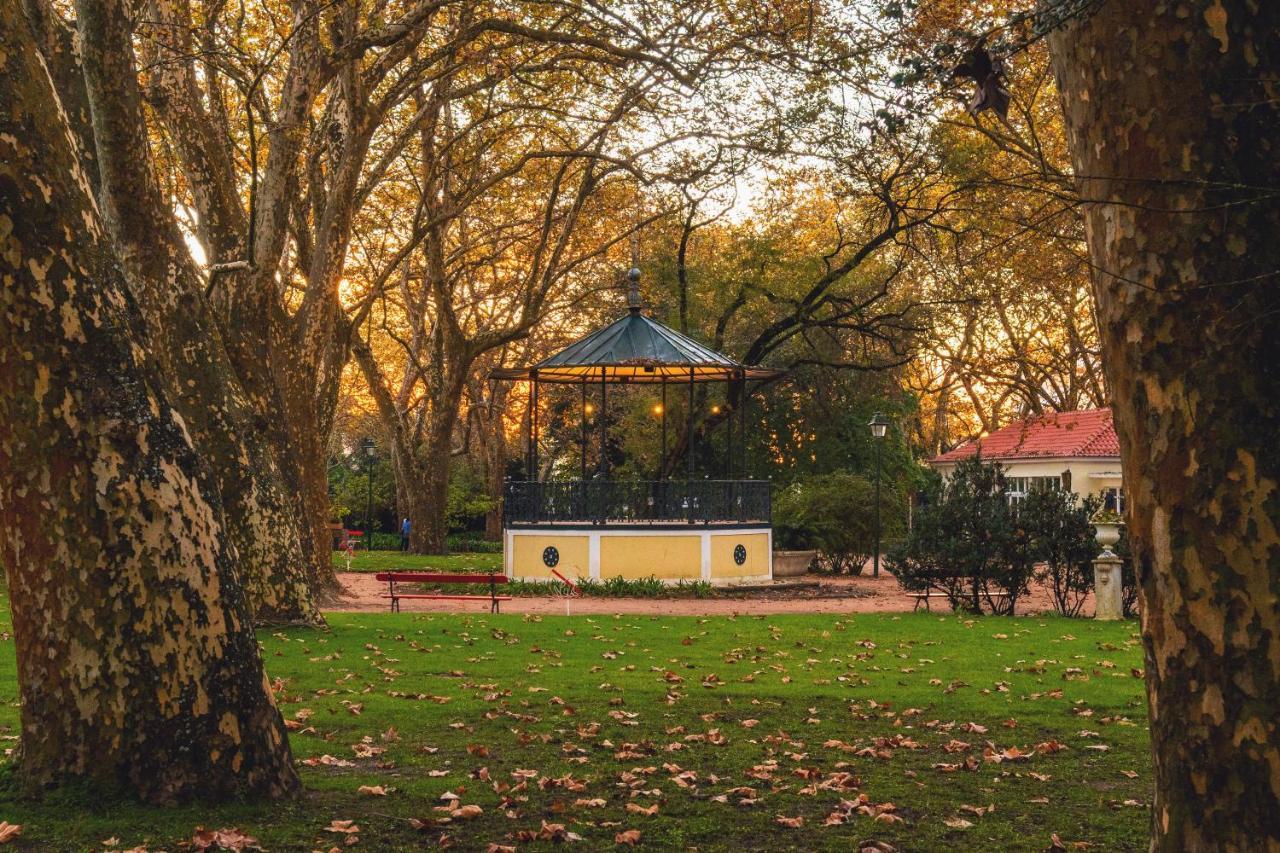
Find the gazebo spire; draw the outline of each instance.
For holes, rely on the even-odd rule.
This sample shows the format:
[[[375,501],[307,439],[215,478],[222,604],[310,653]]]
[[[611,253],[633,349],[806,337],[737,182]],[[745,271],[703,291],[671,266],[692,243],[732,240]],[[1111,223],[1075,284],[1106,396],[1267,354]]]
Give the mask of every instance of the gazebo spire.
[[[639,288],[639,282],[641,275],[641,271],[637,266],[633,266],[627,274],[629,282],[628,295],[628,305],[630,313],[634,315],[640,314],[642,307],[642,303]]]

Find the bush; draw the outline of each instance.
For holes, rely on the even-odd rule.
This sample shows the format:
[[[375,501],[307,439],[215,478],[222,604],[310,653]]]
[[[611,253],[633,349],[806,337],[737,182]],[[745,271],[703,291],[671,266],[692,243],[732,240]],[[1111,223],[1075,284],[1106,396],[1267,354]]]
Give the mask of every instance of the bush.
[[[1018,507],[1018,522],[1031,536],[1034,559],[1041,564],[1035,575],[1051,589],[1056,610],[1063,616],[1078,616],[1093,585],[1092,560],[1101,552],[1090,520],[1101,502],[1093,496],[1080,501],[1074,493],[1036,486]]]
[[[500,553],[504,550],[502,541],[491,541],[484,539],[482,534],[477,532],[469,532],[461,534],[450,534],[446,539],[446,547],[452,553]]]
[[[837,472],[800,480],[783,489],[775,498],[773,514],[775,545],[786,550],[817,550],[820,567],[837,573],[848,572],[858,575],[874,551],[875,533],[875,487],[873,482],[860,475],[847,472]],[[901,534],[903,510],[901,494],[890,484],[881,482],[882,537]]]
[[[1138,585],[1134,568],[1130,543],[1127,536],[1127,528],[1122,526],[1120,530],[1120,538],[1114,549],[1116,554],[1122,559],[1121,571],[1122,581],[1122,613],[1127,619],[1137,616]]]
[[[925,496],[907,541],[890,553],[889,566],[905,590],[918,591],[935,588],[945,593],[953,607],[977,611],[984,597],[994,612],[1013,614],[1017,600],[1026,593],[1034,575],[1051,587],[1056,611],[1067,616],[1078,615],[1093,584],[1092,560],[1100,551],[1091,519],[1099,506],[1096,498],[1079,499],[1075,494],[1044,486],[1034,488],[1019,504],[1010,504],[1005,494],[1004,468],[975,458],[959,464],[952,476]],[[1006,594],[1008,598],[993,596],[995,590]]]
[[[998,464],[987,464],[977,457],[959,463],[950,477],[926,492],[926,498],[915,514],[915,524],[905,541],[890,553],[889,566],[905,590],[917,591],[935,587],[946,594],[952,607],[979,612],[984,599],[993,612],[1014,614],[1018,598],[1027,593],[1035,562],[1031,536],[1018,525],[1015,511],[1005,496],[1006,484],[1004,469]]]

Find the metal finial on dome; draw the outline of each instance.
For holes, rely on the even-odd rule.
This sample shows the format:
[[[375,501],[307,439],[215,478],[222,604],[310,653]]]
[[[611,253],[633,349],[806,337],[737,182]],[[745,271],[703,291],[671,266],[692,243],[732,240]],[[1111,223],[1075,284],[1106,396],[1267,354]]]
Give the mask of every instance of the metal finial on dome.
[[[642,305],[639,289],[639,283],[641,272],[638,267],[632,267],[628,272],[627,276],[629,280],[628,302],[628,306],[631,312],[637,314],[641,311]]]

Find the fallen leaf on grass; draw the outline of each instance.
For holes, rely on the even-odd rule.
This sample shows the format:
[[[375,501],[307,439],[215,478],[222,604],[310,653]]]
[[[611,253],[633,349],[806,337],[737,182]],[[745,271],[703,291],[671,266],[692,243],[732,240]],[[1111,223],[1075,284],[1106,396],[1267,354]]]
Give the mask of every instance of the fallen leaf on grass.
[[[630,829],[615,834],[615,844],[630,846],[634,846],[639,843],[641,836],[641,831],[634,829]]]
[[[579,834],[567,830],[563,824],[549,823],[544,820],[539,831],[522,830],[516,834],[518,840],[526,842],[537,840],[561,842],[570,841],[579,841],[583,839]]]
[[[962,818],[946,818],[942,820],[945,825],[953,829],[967,829],[973,826],[973,823]]]
[[[994,763],[1025,761],[1031,758],[1032,753],[1024,753],[1015,746],[1002,750],[989,744],[984,750],[984,757],[986,761]]]
[[[775,823],[792,828],[799,828],[804,826],[804,816],[789,817],[780,815],[775,817]]]
[[[626,811],[630,813],[646,816],[653,816],[657,814],[659,810],[659,804],[655,803],[651,806],[647,808],[632,802],[626,803]]]
[[[994,804],[986,806],[977,806],[966,804],[959,805],[959,811],[978,817],[982,817],[986,814],[994,812],[995,808]]]
[[[328,827],[324,828],[324,831],[337,834],[353,834],[357,833],[361,830],[354,820],[342,820],[334,819]]]
[[[191,847],[197,850],[219,849],[237,851],[241,851],[249,849],[259,849],[259,843],[256,839],[243,833],[236,827],[213,830],[197,827],[191,841]],[[10,839],[5,837],[0,843],[4,843]]]
[[[385,787],[381,786],[373,786],[363,785],[358,787],[357,793],[364,795],[382,797],[387,795],[387,791]]]
[[[859,853],[897,853],[897,848],[887,842],[871,839],[861,842],[859,848]]]
[[[483,813],[483,809],[479,806],[474,804],[469,804],[453,810],[450,814],[452,818],[463,820],[471,820],[477,818]]]

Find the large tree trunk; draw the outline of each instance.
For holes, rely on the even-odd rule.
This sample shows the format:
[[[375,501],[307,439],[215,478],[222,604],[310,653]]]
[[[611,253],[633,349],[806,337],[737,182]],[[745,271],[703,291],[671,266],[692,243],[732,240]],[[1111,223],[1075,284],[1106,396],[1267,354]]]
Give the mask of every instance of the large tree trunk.
[[[25,785],[36,788],[75,778],[103,788],[124,789],[149,802],[164,803],[190,797],[278,796],[298,789],[285,731],[264,674],[247,602],[225,534],[217,483],[200,457],[184,418],[167,403],[167,383],[150,364],[121,268],[115,260],[49,78],[14,0],[0,2],[0,314],[0,527],[14,622],[23,726],[15,766]]]
[[[469,389],[472,411],[477,424],[474,434],[476,441],[475,456],[485,484],[486,495],[492,503],[485,516],[485,540],[495,542],[502,541],[503,535],[502,503],[504,499],[508,453],[505,431],[504,410],[511,385],[507,383],[495,383],[473,376]]]
[[[397,399],[392,397],[381,369],[366,343],[360,340],[352,348],[352,352],[365,377],[383,426],[393,445],[392,460],[401,510],[410,521],[410,535],[409,550],[414,553],[444,554],[447,529],[447,504],[448,470],[420,457],[408,416]],[[445,465],[449,462],[446,450]]]
[[[488,434],[484,436],[482,446],[483,462],[482,466],[487,495],[491,502],[485,518],[485,540],[494,542],[503,541],[503,521],[502,504],[505,494],[507,456],[506,437],[504,433],[500,404],[492,417],[492,423],[485,424],[483,428]]]
[[[422,481],[425,524],[420,532],[413,531],[419,538],[416,543],[416,552],[430,554],[445,554],[447,550],[448,518],[447,504],[451,462],[451,447],[446,443],[442,452],[432,445],[428,445]]]
[[[313,590],[323,599],[335,595],[341,590],[333,568],[327,467],[330,424],[320,422],[316,405],[316,384],[309,370],[299,365],[288,365],[277,370],[281,408],[272,423],[271,432],[285,478],[292,490],[294,505],[300,523],[304,570]]]
[[[1051,35],[1051,45],[1087,223],[1105,365],[1121,441],[1129,501],[1129,529],[1141,590],[1156,788],[1153,811],[1153,850],[1280,850],[1280,497],[1280,200],[1280,98],[1280,4],[1232,0],[1176,4],[1132,0],[1106,3]]]
[[[298,547],[297,518],[289,502],[275,460],[231,365],[200,282],[150,168],[127,17],[123,9],[110,2],[82,3],[78,16],[85,96],[90,110],[101,183],[99,198],[104,221],[131,282],[129,288],[147,323],[147,349],[159,362],[171,404],[180,412],[202,456],[210,462],[222,498],[227,540],[234,548],[256,620],[268,623],[322,623],[313,600]]]

